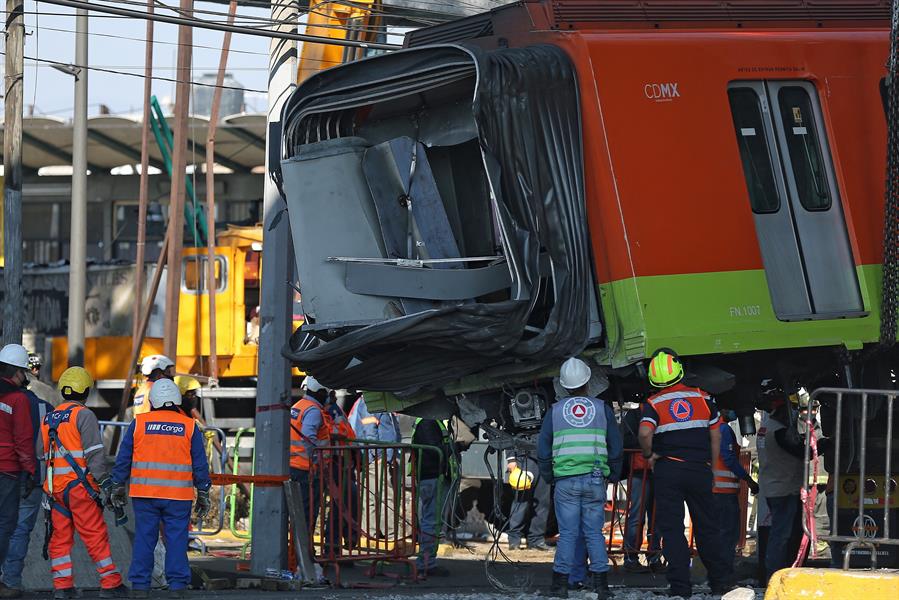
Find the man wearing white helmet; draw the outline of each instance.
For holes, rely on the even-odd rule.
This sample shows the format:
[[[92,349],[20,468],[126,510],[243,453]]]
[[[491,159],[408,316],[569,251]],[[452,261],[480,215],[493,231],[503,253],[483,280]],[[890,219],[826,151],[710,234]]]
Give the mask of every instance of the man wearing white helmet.
[[[312,515],[313,522],[317,519],[319,507],[320,487],[321,483],[313,467],[320,455],[312,450],[317,446],[325,446],[329,443],[332,424],[329,413],[322,408],[330,392],[312,376],[307,376],[304,381],[304,396],[291,407],[290,422],[290,459],[289,463],[291,479],[298,482],[301,488],[301,497],[304,503],[304,510],[310,510],[306,503],[311,491],[313,500]]]
[[[150,412],[151,408],[148,400],[150,392],[154,383],[161,379],[174,379],[174,362],[166,356],[157,354],[145,357],[141,362],[141,372],[144,376],[145,380],[138,389],[134,396],[133,407],[133,412],[134,416]]]
[[[24,392],[28,367],[28,351],[19,344],[9,344],[0,349],[0,565],[4,562],[11,537],[17,526],[20,498],[24,495],[29,495],[34,487],[35,455],[30,403]],[[21,591],[0,583],[0,598],[14,598],[21,595]]]
[[[587,364],[576,358],[570,358],[561,366],[560,383],[568,395],[557,401],[543,421],[538,440],[538,459],[541,476],[555,483],[554,505],[559,528],[559,538],[554,561],[550,596],[568,598],[568,578],[575,561],[575,548],[579,535],[583,536],[590,562],[589,569],[592,574],[592,587],[599,600],[608,598],[608,560],[603,533],[604,509],[607,484],[618,480],[624,451],[612,408],[604,403],[587,395],[591,372]]]
[[[191,505],[196,487],[196,513],[199,521],[205,517],[210,507],[209,491],[211,484],[202,433],[193,420],[181,411],[182,396],[178,386],[168,379],[159,379],[150,391],[149,401],[151,412],[137,415],[124,436],[113,471],[114,486],[111,498],[114,506],[122,508],[126,505],[125,482],[130,479],[130,493],[135,516],[135,536],[129,578],[132,584],[132,598],[148,598],[154,561],[154,553],[161,524],[166,548],[166,576],[171,598],[184,598],[191,578],[187,555]]]

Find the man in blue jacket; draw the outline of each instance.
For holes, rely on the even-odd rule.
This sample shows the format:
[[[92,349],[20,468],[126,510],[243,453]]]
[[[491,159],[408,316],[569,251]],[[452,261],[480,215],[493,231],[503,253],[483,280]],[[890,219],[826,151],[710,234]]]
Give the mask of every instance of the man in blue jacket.
[[[550,595],[563,598],[568,597],[568,578],[576,559],[576,542],[582,534],[589,559],[593,590],[601,600],[609,597],[607,575],[609,568],[603,531],[604,509],[608,484],[618,480],[622,465],[623,447],[614,414],[610,406],[587,395],[591,372],[587,364],[576,358],[570,358],[561,366],[560,383],[569,395],[558,400],[543,420],[538,440],[538,460],[542,476],[555,483],[554,507],[559,528],[559,536],[553,568]]]

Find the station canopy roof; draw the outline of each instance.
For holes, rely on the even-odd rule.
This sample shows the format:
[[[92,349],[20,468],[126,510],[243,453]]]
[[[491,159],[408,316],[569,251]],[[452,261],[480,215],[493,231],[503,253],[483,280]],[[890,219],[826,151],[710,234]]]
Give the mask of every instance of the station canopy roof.
[[[124,116],[98,115],[88,118],[88,168],[93,172],[107,172],[117,167],[141,164],[141,123],[139,119]],[[264,113],[252,114],[242,113],[224,117],[216,129],[215,158],[218,172],[222,168],[238,173],[259,172],[265,161],[265,141],[266,117]],[[46,167],[72,166],[73,127],[72,122],[51,116],[33,116],[23,118],[23,167],[30,172]],[[209,119],[205,117],[190,117],[187,156],[187,164],[204,164]],[[150,165],[164,171],[163,158],[151,130],[150,143]],[[174,126],[174,117],[167,117],[170,127]]]

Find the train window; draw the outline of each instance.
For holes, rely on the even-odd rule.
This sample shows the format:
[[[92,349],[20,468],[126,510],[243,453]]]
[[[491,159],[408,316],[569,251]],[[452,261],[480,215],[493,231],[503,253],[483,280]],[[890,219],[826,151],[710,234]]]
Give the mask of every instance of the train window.
[[[733,120],[752,209],[755,213],[774,213],[780,209],[780,200],[775,180],[772,161],[763,120],[762,107],[759,97],[752,88],[733,88],[728,91]]]
[[[198,255],[196,256],[188,256],[183,259],[182,272],[182,291],[192,293],[206,293],[206,271],[207,257]],[[227,281],[226,276],[226,262],[223,256],[215,256],[214,272],[216,284],[216,293],[223,292],[225,289]]]
[[[832,199],[827,179],[815,117],[808,91],[804,87],[790,86],[781,88],[778,93],[778,103],[791,167],[801,205],[808,211],[826,211],[831,207]]]

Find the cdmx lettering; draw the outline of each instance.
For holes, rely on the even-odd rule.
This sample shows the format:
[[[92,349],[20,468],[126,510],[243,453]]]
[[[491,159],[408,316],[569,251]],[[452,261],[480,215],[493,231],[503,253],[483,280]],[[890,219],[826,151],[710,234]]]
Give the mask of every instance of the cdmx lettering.
[[[658,101],[667,101],[680,97],[680,95],[677,82],[670,82],[666,83],[648,83],[644,85],[644,94],[646,98]]]

